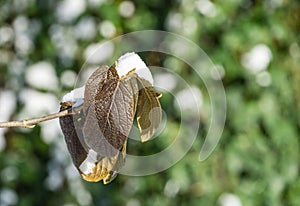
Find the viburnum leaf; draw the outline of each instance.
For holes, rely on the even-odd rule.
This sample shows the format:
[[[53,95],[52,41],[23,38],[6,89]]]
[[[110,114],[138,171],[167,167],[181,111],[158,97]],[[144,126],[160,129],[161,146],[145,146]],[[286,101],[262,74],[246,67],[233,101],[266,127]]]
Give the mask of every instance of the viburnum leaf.
[[[161,95],[156,92],[152,84],[153,80],[150,71],[136,53],[127,53],[121,57],[112,67],[100,66],[89,78],[85,86],[74,90],[64,96],[61,105],[61,110],[77,107],[83,107],[77,113],[72,116],[61,117],[60,120],[61,127],[64,134],[66,143],[74,164],[84,180],[95,182],[102,180],[106,184],[112,181],[125,163],[126,149],[126,145],[128,136],[132,127],[135,115],[136,115],[139,128],[141,132],[141,138],[143,142],[149,140],[157,130],[161,120],[161,108],[158,99]]]
[[[77,113],[72,116],[67,116],[61,117],[59,118],[60,122],[60,125],[65,138],[65,141],[73,162],[76,167],[77,169],[82,162],[83,162],[87,155],[86,148],[85,150],[84,146],[80,140],[79,135],[83,140],[82,127],[83,129],[84,120],[84,116],[82,112],[78,113]],[[60,111],[67,109],[72,106],[71,105],[65,106],[62,105]]]
[[[148,141],[155,133],[157,130],[159,126],[161,121],[162,115],[161,107],[158,99],[161,97],[161,94],[155,91],[154,87],[146,80],[139,78],[137,78],[140,87],[137,105],[137,115],[136,113],[138,126],[141,133],[141,138],[142,142]]]
[[[114,65],[108,69],[104,78],[99,73],[103,74],[101,68],[94,72],[94,73],[88,81],[85,90],[85,95],[86,99],[84,105],[84,112],[86,115],[86,121],[84,125],[83,132],[86,144],[90,148],[97,153],[97,165],[96,170],[91,175],[97,179],[91,179],[91,177],[87,175],[85,176],[88,181],[99,181],[96,177],[102,179],[109,175],[113,171],[118,171],[123,166],[126,148],[126,141],[132,126],[135,113],[135,95],[138,91],[136,80],[134,78],[124,79],[120,79],[116,71]],[[99,76],[99,78],[95,78],[95,76]],[[93,89],[92,93],[89,92]]]

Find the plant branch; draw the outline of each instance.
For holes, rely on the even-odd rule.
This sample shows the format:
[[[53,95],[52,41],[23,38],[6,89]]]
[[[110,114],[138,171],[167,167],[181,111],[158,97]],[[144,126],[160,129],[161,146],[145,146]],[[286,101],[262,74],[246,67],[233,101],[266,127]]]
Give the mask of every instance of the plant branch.
[[[71,107],[71,108],[61,111],[57,113],[52,114],[37,118],[27,119],[26,119],[19,121],[4,122],[0,122],[0,128],[18,127],[29,128],[33,128],[39,123],[57,118],[66,116],[73,115],[80,111],[83,107],[82,104],[81,106],[74,108]]]

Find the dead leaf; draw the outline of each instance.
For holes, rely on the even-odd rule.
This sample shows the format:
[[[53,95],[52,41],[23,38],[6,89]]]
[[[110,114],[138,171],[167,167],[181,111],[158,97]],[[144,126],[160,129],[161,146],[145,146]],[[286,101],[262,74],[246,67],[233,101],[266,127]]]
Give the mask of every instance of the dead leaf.
[[[80,165],[83,162],[87,155],[86,148],[85,150],[84,146],[80,140],[79,136],[83,137],[82,130],[84,121],[84,117],[82,112],[76,114],[72,116],[68,116],[60,117],[59,120],[62,131],[64,135],[68,150],[71,156],[73,162],[77,169]],[[60,110],[64,110],[69,108],[72,106],[68,106],[66,107],[62,106]]]
[[[161,94],[155,91],[155,90],[151,83],[146,80],[137,77],[138,83],[140,88],[139,93],[137,105],[137,121],[139,129],[141,133],[141,138],[142,142],[148,141],[155,133],[157,130],[159,126],[161,121],[162,115],[161,107],[158,99],[160,98]]]
[[[83,109],[79,113],[72,116],[61,117],[60,120],[61,127],[65,137],[66,142],[74,164],[79,171],[83,179],[94,182],[102,180],[106,184],[112,181],[123,166],[125,162],[127,139],[132,126],[135,115],[136,115],[139,128],[141,132],[141,138],[143,142],[147,141],[154,135],[158,128],[161,120],[161,108],[158,99],[161,95],[157,93],[151,83],[144,79],[140,78],[134,73],[135,69],[130,70],[126,75],[119,77],[114,65],[110,67],[106,66],[99,67],[89,78],[85,86]],[[75,103],[67,102],[62,102],[61,110],[70,108]]]
[[[88,80],[86,85],[85,92],[84,112],[86,116],[86,120],[83,129],[83,134],[85,142],[88,146],[88,147],[98,153],[96,166],[91,174],[83,174],[84,178],[89,181],[98,181],[103,179],[108,183],[115,172],[119,171],[124,164],[124,160],[126,151],[126,141],[132,126],[135,113],[135,104],[136,94],[138,90],[136,80],[131,78],[125,79],[120,79],[116,71],[114,65],[104,72],[102,67],[95,71]]]

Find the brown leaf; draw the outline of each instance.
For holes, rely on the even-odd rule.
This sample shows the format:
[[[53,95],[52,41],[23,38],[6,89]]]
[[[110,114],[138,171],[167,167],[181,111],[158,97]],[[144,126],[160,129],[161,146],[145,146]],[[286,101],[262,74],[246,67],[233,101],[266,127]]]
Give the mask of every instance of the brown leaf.
[[[83,138],[82,129],[84,121],[84,117],[82,112],[76,114],[72,116],[68,116],[60,117],[59,120],[62,131],[64,135],[68,150],[71,156],[73,162],[77,169],[80,165],[83,162],[87,155],[87,153],[85,149],[86,145],[84,145],[82,141],[81,142],[79,136],[81,136],[81,140]],[[69,108],[71,106],[65,107],[62,106],[60,110],[64,110]]]
[[[161,121],[162,115],[161,107],[158,99],[162,95],[159,93],[157,93],[151,83],[144,79],[138,78],[137,76],[138,85],[139,83],[140,88],[137,105],[137,121],[139,129],[141,133],[141,138],[142,142],[148,141],[155,133],[157,130],[159,126]]]
[[[84,96],[85,100],[85,105],[84,103],[85,108],[83,109],[87,110],[90,105],[93,104],[94,101],[98,91],[99,90],[101,85],[100,84],[99,86],[100,82],[104,82],[107,76],[107,73],[109,69],[109,66],[105,65],[101,66],[93,72],[91,76],[88,79],[86,83],[86,86],[87,84],[89,88],[85,90]]]
[[[121,151],[122,152],[119,152],[117,156],[113,157],[104,157],[97,163],[96,163],[92,173],[90,173],[86,175],[81,172],[81,176],[87,181],[96,182],[103,180],[103,183],[106,184],[110,183],[117,175],[117,173],[122,166],[124,165],[126,152],[126,140]]]
[[[86,116],[86,121],[84,125],[83,132],[84,139],[87,145],[98,154],[97,158],[98,162],[94,168],[93,173],[83,175],[84,178],[89,181],[98,181],[104,178],[104,182],[109,182],[114,173],[120,170],[124,163],[126,147],[126,141],[132,126],[135,113],[135,105],[136,93],[138,90],[136,80],[131,78],[127,79],[120,79],[113,65],[105,73],[101,67],[91,75],[86,85],[85,92],[84,112]]]
[[[88,81],[85,90],[85,96],[87,99],[84,103],[86,118],[86,122],[84,126],[84,134],[87,145],[101,155],[106,146],[111,146],[117,150],[120,151],[131,129],[135,112],[134,98],[134,94],[137,90],[137,86],[134,79],[120,80],[113,66],[107,72],[106,77],[99,82],[97,81],[92,82]],[[91,98],[86,94],[91,90],[96,88],[96,94],[94,99],[90,100]],[[90,132],[97,129],[98,135],[98,139],[94,138],[95,135],[86,135]],[[109,153],[104,152],[106,156],[116,155],[116,153],[112,151],[108,152]],[[96,124],[92,122],[98,122]],[[95,86],[96,83],[98,87]]]
[[[156,131],[161,121],[161,108],[158,99],[161,95],[156,92],[151,83],[144,79],[140,78],[134,74],[134,69],[120,78],[114,66],[110,67],[106,66],[101,66],[90,76],[86,84],[85,88],[83,109],[78,113],[72,116],[61,117],[60,120],[61,127],[65,137],[66,142],[74,164],[79,171],[83,179],[94,182],[102,180],[106,184],[112,181],[124,164],[126,153],[126,146],[127,138],[131,129],[136,111],[138,125],[141,132],[141,137],[142,141],[146,141],[150,139]],[[61,110],[67,109],[71,107],[74,103],[63,102]]]

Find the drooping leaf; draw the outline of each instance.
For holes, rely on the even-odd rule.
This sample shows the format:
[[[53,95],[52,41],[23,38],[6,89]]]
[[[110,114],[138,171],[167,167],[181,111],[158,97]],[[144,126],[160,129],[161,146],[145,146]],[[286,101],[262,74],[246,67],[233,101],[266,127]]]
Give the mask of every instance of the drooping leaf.
[[[92,129],[94,130],[99,128],[100,136],[97,140],[91,136],[86,136],[85,140],[88,145],[98,153],[104,152],[107,145],[108,147],[107,142],[117,150],[121,149],[130,131],[132,124],[134,116],[134,106],[133,97],[134,93],[133,89],[131,85],[131,80],[124,81],[120,81],[120,80],[113,66],[107,72],[106,78],[99,82],[95,82],[98,86],[96,91],[96,95],[91,105],[87,100],[84,104],[85,108],[89,107],[88,112],[86,109],[85,112],[88,120],[91,115],[95,115],[98,123],[98,127]],[[86,85],[86,91],[94,89],[95,87],[94,83],[90,84],[89,85],[89,81]],[[86,124],[84,130],[85,134],[91,130],[90,125]],[[112,151],[110,152],[104,154],[107,156],[115,155],[116,153]]]
[[[85,101],[84,108],[85,112],[88,108],[88,107],[92,105],[95,99],[97,93],[101,85],[98,84],[106,79],[108,70],[109,70],[109,66],[105,65],[104,65],[102,66],[101,66],[93,72],[91,76],[88,79],[86,83],[86,86],[87,84],[89,88],[84,90],[84,97]]]
[[[106,183],[108,182],[113,173],[118,171],[123,166],[124,162],[126,148],[126,141],[132,126],[135,113],[135,97],[138,90],[136,80],[131,78],[125,79],[120,79],[116,71],[114,65],[105,72],[100,68],[92,74],[86,85],[85,97],[87,98],[84,103],[84,112],[86,116],[86,121],[83,130],[84,139],[89,148],[97,152],[97,163],[92,173],[90,174],[84,174],[84,178],[89,181],[98,181],[104,178]]]
[[[61,125],[73,162],[84,180],[95,182],[102,180],[106,184],[112,181],[123,166],[125,162],[127,139],[132,126],[135,115],[141,132],[141,137],[142,141],[146,141],[150,139],[157,130],[161,120],[161,108],[158,99],[160,96],[149,81],[138,76],[135,68],[122,67],[117,70],[115,65],[110,67],[106,66],[99,67],[89,78],[85,86],[84,99],[78,102],[83,102],[83,109],[73,117],[61,118]],[[77,101],[74,97],[71,102],[62,102],[63,108],[70,108],[73,104],[77,105]],[[128,73],[124,74],[123,68]],[[119,77],[120,71],[122,75]]]
[[[161,95],[160,93],[156,92],[154,88],[151,83],[144,79],[136,77],[140,88],[139,93],[137,105],[137,121],[139,129],[141,133],[141,138],[142,142],[148,141],[155,133],[157,130],[159,126],[161,121],[162,115],[161,107],[158,99]]]
[[[83,139],[82,129],[83,127],[84,122],[84,118],[83,111],[72,116],[68,116],[60,117],[59,120],[62,131],[64,135],[68,150],[71,156],[73,162],[77,169],[80,165],[83,162],[87,155],[87,153],[84,147],[83,142],[79,139]],[[62,106],[60,110],[62,111],[63,110],[68,109],[72,106],[68,105],[70,106]]]

